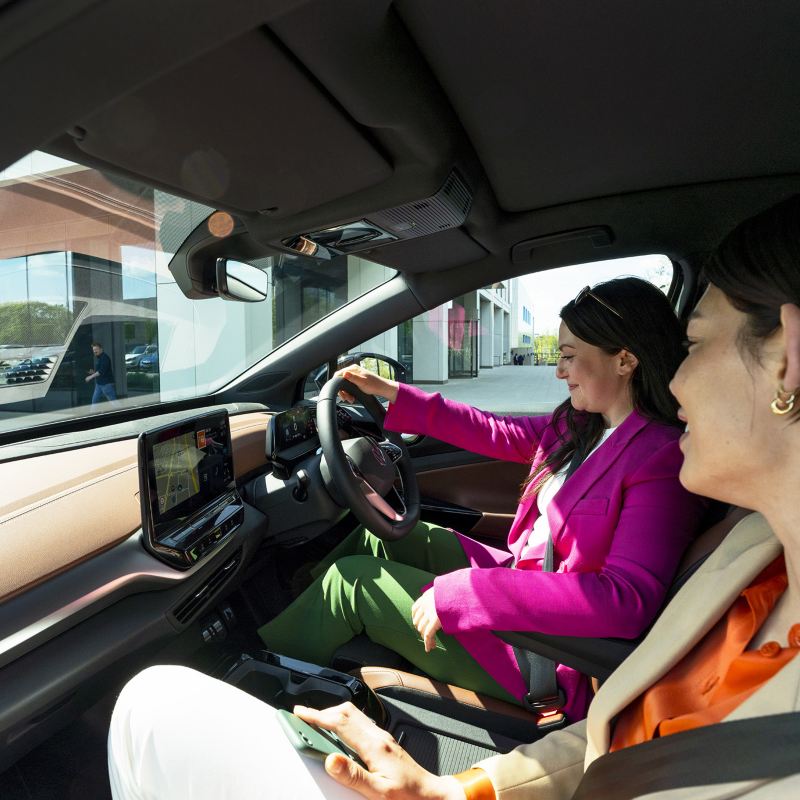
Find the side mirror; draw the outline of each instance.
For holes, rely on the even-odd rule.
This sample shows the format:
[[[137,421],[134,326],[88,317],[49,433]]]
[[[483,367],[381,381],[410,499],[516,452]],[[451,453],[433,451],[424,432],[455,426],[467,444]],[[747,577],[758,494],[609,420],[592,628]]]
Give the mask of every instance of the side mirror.
[[[356,364],[391,380],[395,380],[401,383],[410,383],[410,377],[409,370],[401,363],[385,355],[365,352],[341,355],[337,360],[337,369]],[[329,378],[328,364],[319,367],[310,374],[310,378],[320,391]]]
[[[369,352],[360,352],[352,354],[345,354],[338,359],[337,369],[355,364],[391,380],[395,380],[401,383],[409,383],[409,376],[407,368],[398,361],[386,355]]]
[[[216,262],[216,291],[223,299],[241,302],[261,302],[267,298],[269,278],[266,272],[248,264],[219,257]]]
[[[312,372],[310,376],[318,391],[321,391],[328,379],[329,371],[327,364],[321,366]]]

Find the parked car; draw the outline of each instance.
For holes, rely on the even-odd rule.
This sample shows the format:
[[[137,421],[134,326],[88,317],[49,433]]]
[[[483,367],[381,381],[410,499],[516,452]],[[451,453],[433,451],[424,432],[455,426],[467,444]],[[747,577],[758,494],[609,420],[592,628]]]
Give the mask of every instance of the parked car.
[[[144,354],[139,357],[138,365],[138,369],[145,372],[152,372],[158,370],[159,360],[158,349],[154,346],[149,346]]]
[[[141,362],[144,357],[156,353],[156,365],[157,363],[157,345],[141,345],[136,347],[133,351],[125,356],[126,370],[133,371],[143,368]],[[148,365],[152,362],[148,361]]]
[[[24,359],[9,367],[4,372],[6,383],[10,384],[43,381],[49,374],[56,359],[48,357],[33,357],[35,358]]]
[[[146,345],[136,345],[130,352],[125,355],[125,365],[128,370],[135,370],[139,365],[139,361],[141,357],[146,351]]]
[[[84,323],[100,342],[132,321],[152,322],[171,363],[159,364],[158,349],[126,355],[126,368],[160,373],[159,390],[90,408],[82,361],[75,371],[84,397],[73,408],[52,410],[37,398],[0,416],[0,516],[5,546],[0,564],[0,795],[5,800],[81,797],[108,800],[106,741],[109,711],[124,682],[149,663],[183,663],[220,677],[264,648],[254,630],[289,602],[316,563],[360,523],[325,480],[319,436],[303,392],[351,351],[413,362],[413,380],[446,392],[449,312],[477,321],[474,353],[488,369],[512,339],[509,296],[494,296],[513,279],[573,265],[585,286],[598,280],[600,260],[660,255],[668,266],[668,297],[684,320],[700,292],[703,257],[735,223],[800,190],[800,47],[800,4],[787,0],[764,3],[502,3],[413,0],[277,0],[222,4],[208,0],[154,4],[106,0],[100,3],[1,3],[0,90],[5,123],[0,132],[0,252],[21,306],[75,307],[104,291],[103,307]],[[227,410],[234,468],[215,461],[220,483],[241,499],[232,516],[187,550],[180,565],[153,531],[137,436],[179,424],[198,425],[183,441],[207,441],[202,416]],[[425,489],[427,518],[461,530],[471,525],[501,547],[528,465],[493,461],[426,436],[409,445],[408,468]],[[469,743],[473,759],[539,734],[518,707],[472,698],[465,711],[461,689],[445,690],[420,712],[416,690],[399,685],[409,740],[422,729],[421,760]],[[190,502],[166,521],[182,533],[209,509],[194,500],[191,466],[160,503]],[[236,278],[228,260],[268,273],[269,296],[263,302],[232,302]],[[339,407],[338,430],[345,439],[359,426],[377,440],[381,432],[361,407]],[[290,423],[276,439],[274,419],[289,411]],[[546,371],[509,371],[515,379],[544,378]],[[61,313],[52,324],[68,328],[74,317]],[[146,277],[130,292],[132,273]]]

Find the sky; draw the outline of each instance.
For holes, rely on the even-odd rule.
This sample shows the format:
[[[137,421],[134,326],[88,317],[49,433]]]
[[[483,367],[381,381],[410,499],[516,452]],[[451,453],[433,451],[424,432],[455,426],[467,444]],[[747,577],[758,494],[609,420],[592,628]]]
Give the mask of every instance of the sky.
[[[527,296],[526,305],[533,310],[534,334],[557,333],[559,324],[559,310],[587,284],[593,286],[605,280],[632,275],[650,280],[667,292],[672,276],[672,263],[665,255],[650,255],[588,263],[551,270],[520,277],[520,283],[523,294]]]

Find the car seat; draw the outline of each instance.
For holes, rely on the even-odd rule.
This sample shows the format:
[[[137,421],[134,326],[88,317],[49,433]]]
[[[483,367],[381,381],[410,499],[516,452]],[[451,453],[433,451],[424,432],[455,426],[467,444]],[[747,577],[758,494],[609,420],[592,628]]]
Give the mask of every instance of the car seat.
[[[540,738],[560,721],[556,718],[536,715],[519,706],[444,683],[392,666],[359,666],[350,671],[374,691],[384,707],[386,727],[418,763],[436,774],[448,774],[466,769],[478,760]],[[557,636],[526,632],[496,632],[505,641],[574,668],[602,681],[633,651],[645,634],[634,640]],[[667,597],[668,603],[736,524],[751,512],[745,509],[734,508],[699,535],[685,553]],[[399,657],[379,645],[368,646],[361,642],[345,646],[338,651],[334,666],[350,665],[368,653],[380,663],[395,662]]]

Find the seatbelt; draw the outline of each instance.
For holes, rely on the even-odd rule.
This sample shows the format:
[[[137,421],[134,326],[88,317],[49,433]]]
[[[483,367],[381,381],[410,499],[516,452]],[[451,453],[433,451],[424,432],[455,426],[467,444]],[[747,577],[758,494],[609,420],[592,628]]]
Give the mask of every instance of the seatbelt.
[[[710,725],[652,740],[605,755],[592,762],[573,795],[572,800],[629,800],[668,790],[744,781],[775,780],[800,773],[800,711]]]
[[[527,709],[539,715],[551,715],[562,710],[565,702],[564,694],[558,687],[556,676],[556,665],[554,661],[531,651],[511,645],[523,679],[528,684],[528,693],[522,698]],[[542,572],[553,572],[554,554],[554,542],[549,534],[542,566]]]
[[[556,674],[556,663],[552,660],[531,651],[511,645],[523,679],[528,684],[528,693],[522,698],[527,710],[546,717],[539,722],[539,727],[562,727],[566,721],[562,715],[551,723],[545,718],[549,715],[554,715],[562,710],[565,703],[564,693],[558,686]],[[549,532],[542,564],[542,572],[554,572],[554,544],[552,533]],[[565,483],[585,459],[585,455],[576,450],[566,471]]]

